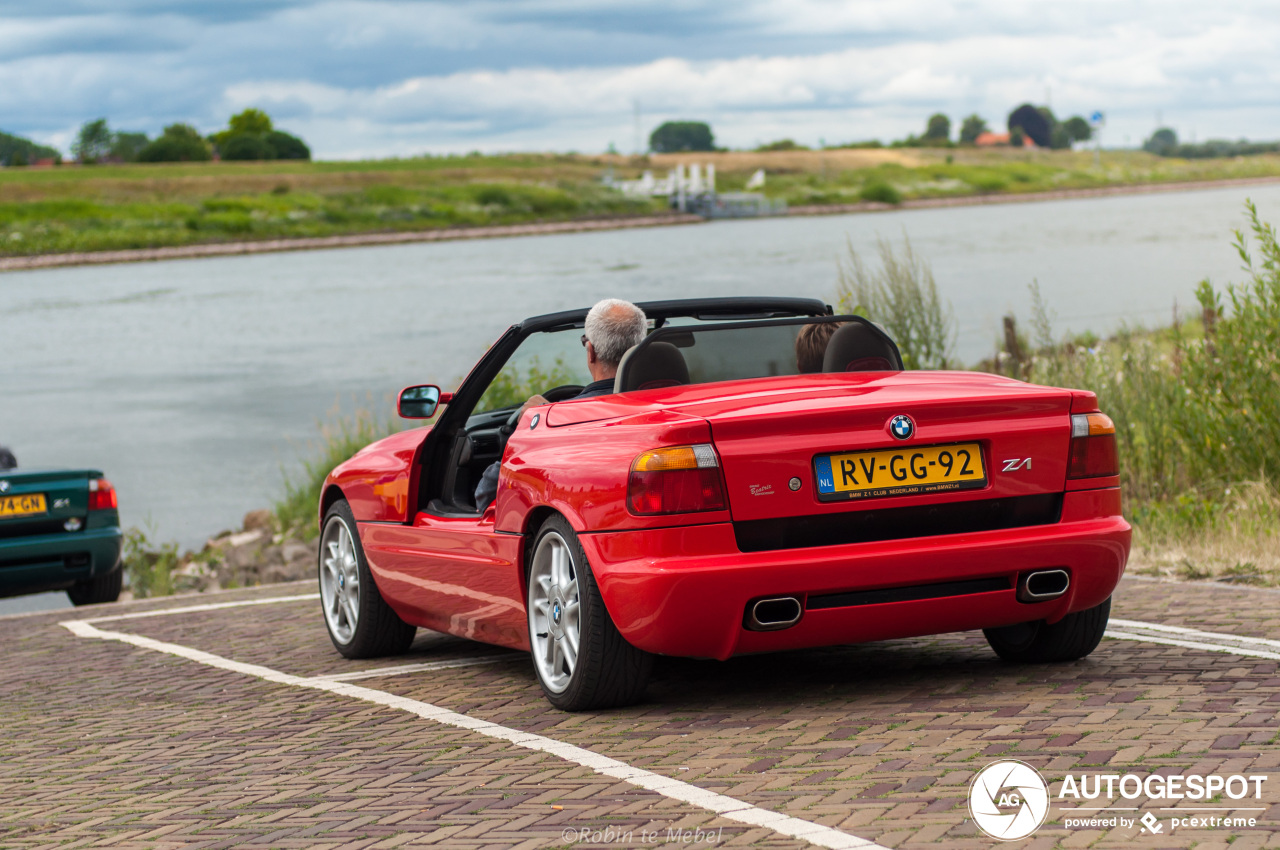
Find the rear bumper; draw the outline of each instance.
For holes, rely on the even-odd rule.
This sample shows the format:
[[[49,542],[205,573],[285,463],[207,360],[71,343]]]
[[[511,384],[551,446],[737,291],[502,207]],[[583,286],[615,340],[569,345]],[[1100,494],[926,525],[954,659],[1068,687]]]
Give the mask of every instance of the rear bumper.
[[[1120,579],[1129,553],[1131,528],[1121,515],[1118,488],[1065,493],[1062,520],[1052,525],[869,543],[745,553],[738,551],[731,523],[580,535],[610,615],[625,638],[640,649],[668,655],[724,659],[737,654],[871,641],[1001,626],[1042,619],[1056,621],[1066,614],[1095,606],[1110,596]],[[1008,579],[1008,589],[929,599],[804,610],[797,625],[778,631],[749,631],[742,623],[748,602],[762,597],[797,596],[804,605],[810,596],[985,578]],[[1015,581],[1018,573],[1041,568],[1063,568],[1072,576],[1068,592],[1052,601],[1025,603],[1016,600]]]
[[[68,588],[79,581],[107,574],[119,567],[123,534],[117,525],[67,533],[0,539],[0,597]]]

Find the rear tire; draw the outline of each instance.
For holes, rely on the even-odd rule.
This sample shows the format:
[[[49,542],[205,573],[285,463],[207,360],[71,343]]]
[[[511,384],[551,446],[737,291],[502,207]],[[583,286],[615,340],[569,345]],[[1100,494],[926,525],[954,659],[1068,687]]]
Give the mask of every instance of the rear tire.
[[[322,529],[318,568],[323,615],[328,633],[335,648],[346,658],[368,658],[401,654],[412,644],[417,627],[404,622],[382,598],[367,564],[356,528],[356,522],[347,501],[339,500],[327,510]]]
[[[568,712],[623,706],[635,703],[642,697],[652,671],[652,656],[628,643],[616,628],[604,604],[583,549],[570,524],[561,516],[553,516],[542,525],[535,539],[530,560],[527,607],[530,640],[535,671],[547,699],[554,707]]]
[[[107,574],[78,582],[66,591],[71,602],[76,606],[116,602],[122,589],[123,569],[118,566]]]
[[[1060,621],[1052,625],[1039,621],[992,629],[985,629],[984,634],[990,646],[1002,660],[1019,663],[1041,663],[1071,661],[1085,657],[1095,649],[1104,635],[1109,617],[1111,602],[1110,597],[1098,606],[1067,615]]]

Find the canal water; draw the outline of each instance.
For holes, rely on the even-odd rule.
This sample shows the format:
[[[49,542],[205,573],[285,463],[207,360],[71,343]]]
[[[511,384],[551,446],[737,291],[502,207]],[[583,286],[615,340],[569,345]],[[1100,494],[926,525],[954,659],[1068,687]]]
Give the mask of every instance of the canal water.
[[[509,323],[531,315],[586,305],[609,295],[633,300],[754,294],[834,297],[837,261],[849,243],[871,257],[877,235],[899,241],[905,233],[932,267],[943,297],[953,305],[958,323],[956,353],[973,364],[993,350],[1002,314],[1029,315],[1028,285],[1035,279],[1057,317],[1056,330],[1108,332],[1124,323],[1167,323],[1175,302],[1190,309],[1198,280],[1241,280],[1230,229],[1243,225],[1243,201],[1252,196],[1268,220],[1280,220],[1280,186],[1257,186],[1170,194],[891,212],[848,216],[724,221],[692,226],[20,272],[0,275],[0,443],[12,447],[23,466],[99,466],[118,485],[123,523],[151,528],[153,538],[192,547],[280,495],[283,475],[309,454],[320,424],[335,410],[366,406],[390,416],[393,393],[410,382],[454,383]]]

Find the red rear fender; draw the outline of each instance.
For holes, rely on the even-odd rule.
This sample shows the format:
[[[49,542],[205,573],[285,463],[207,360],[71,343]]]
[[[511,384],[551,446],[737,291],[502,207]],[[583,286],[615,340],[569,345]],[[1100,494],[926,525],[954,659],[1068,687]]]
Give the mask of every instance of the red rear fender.
[[[496,530],[519,533],[527,529],[529,512],[546,505],[563,514],[578,532],[668,526],[729,520],[728,511],[649,517],[632,516],[626,509],[626,487],[632,461],[642,452],[657,447],[711,442],[710,428],[705,420],[670,411],[657,411],[609,421],[591,421],[559,427],[545,426],[546,408],[534,408],[526,412],[506,446],[496,502]],[[539,424],[530,428],[534,415],[539,415]]]

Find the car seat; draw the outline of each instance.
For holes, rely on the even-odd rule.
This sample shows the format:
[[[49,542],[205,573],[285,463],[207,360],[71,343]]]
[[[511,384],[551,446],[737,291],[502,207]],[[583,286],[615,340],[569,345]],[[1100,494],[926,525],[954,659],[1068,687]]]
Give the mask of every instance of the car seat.
[[[679,349],[670,343],[654,342],[633,347],[624,354],[618,368],[615,392],[652,389],[686,384],[690,382],[688,367]]]
[[[890,340],[871,326],[855,321],[843,325],[834,333],[828,343],[823,360],[823,372],[899,371],[903,369],[900,354]]]

